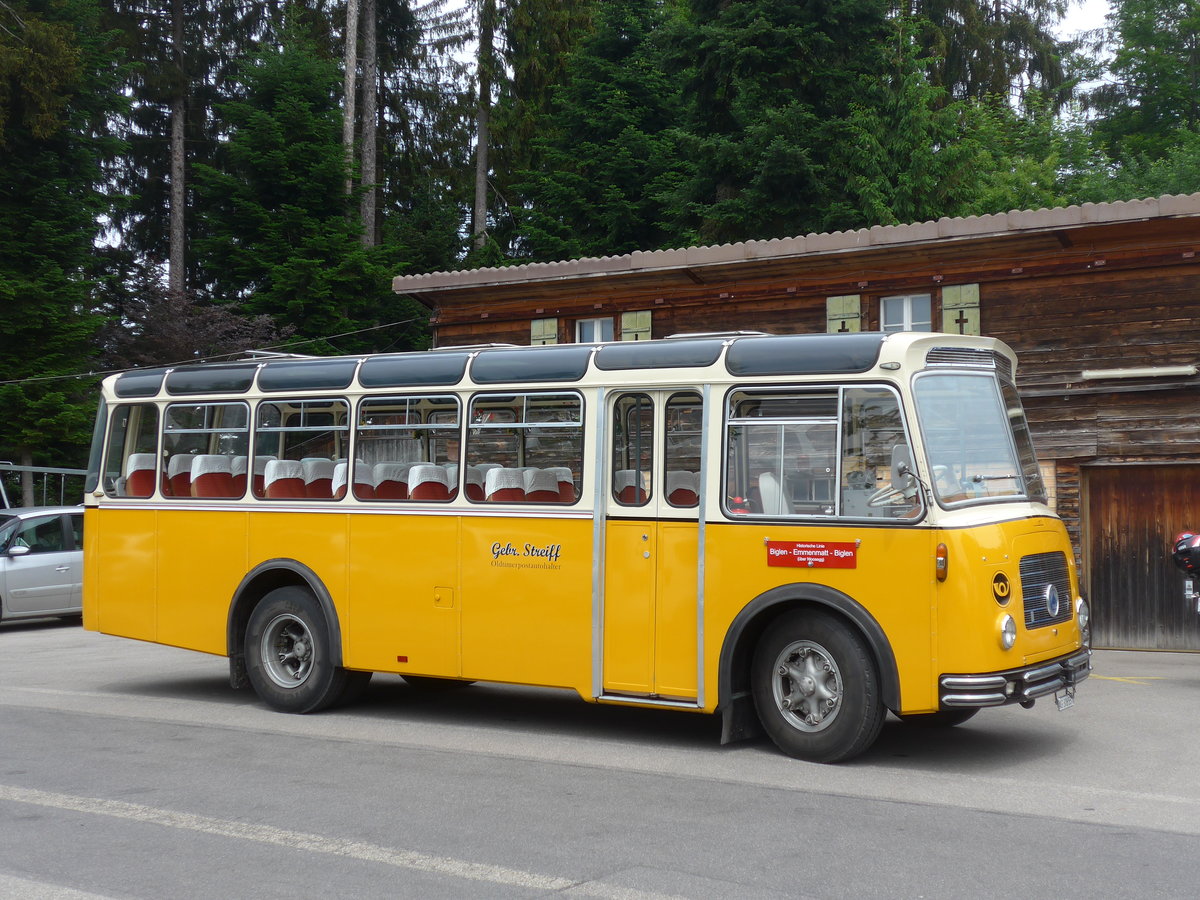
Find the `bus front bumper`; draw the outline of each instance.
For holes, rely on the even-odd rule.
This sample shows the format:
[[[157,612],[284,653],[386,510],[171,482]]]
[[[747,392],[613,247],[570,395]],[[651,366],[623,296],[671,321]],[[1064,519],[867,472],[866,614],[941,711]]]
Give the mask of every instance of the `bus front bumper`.
[[[1067,656],[1047,662],[1004,672],[974,675],[942,675],[939,680],[939,695],[941,708],[971,708],[999,706],[1015,703],[1030,705],[1039,697],[1066,691],[1073,694],[1075,686],[1087,678],[1091,670],[1091,650],[1086,648]]]

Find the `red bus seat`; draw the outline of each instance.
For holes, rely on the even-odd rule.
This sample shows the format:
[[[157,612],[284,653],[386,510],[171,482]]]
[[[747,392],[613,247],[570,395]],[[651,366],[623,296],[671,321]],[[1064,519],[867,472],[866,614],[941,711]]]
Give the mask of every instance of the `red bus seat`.
[[[375,464],[373,471],[374,481],[374,498],[380,500],[405,500],[409,499],[408,488],[408,474],[413,464],[409,463],[383,462]]]
[[[642,487],[640,474],[638,470],[619,470],[614,473],[614,494],[619,502],[631,505],[641,505],[648,501],[647,491]]]
[[[409,500],[428,501],[445,501],[451,498],[450,482],[445,467],[432,464],[416,464],[409,470],[408,477]]]
[[[270,499],[304,499],[306,495],[302,463],[297,460],[283,460],[273,459],[267,461],[264,472],[264,496]]]
[[[488,469],[485,473],[485,496],[487,501],[494,502],[520,502],[525,500],[524,481],[524,474],[522,470],[497,467]]]
[[[556,474],[546,469],[527,469],[524,473],[524,488],[526,502],[555,503],[560,502],[558,478]]]
[[[668,501],[672,506],[687,507],[697,506],[699,501],[697,489],[697,474],[686,470],[672,470],[666,472],[666,483],[665,487]]]
[[[151,453],[134,453],[129,456],[126,462],[124,496],[141,498],[153,496],[155,485],[156,456]]]
[[[164,484],[164,494],[179,497],[192,497],[191,482],[191,468],[195,456],[188,454],[182,453],[171,456],[168,461],[166,478]]]
[[[208,454],[194,456],[191,471],[191,488],[193,497],[214,498],[232,498],[238,496],[235,490],[230,457],[225,455]]]
[[[306,458],[301,461],[305,486],[305,496],[314,499],[333,499],[332,486],[334,463],[331,459],[323,458]]]

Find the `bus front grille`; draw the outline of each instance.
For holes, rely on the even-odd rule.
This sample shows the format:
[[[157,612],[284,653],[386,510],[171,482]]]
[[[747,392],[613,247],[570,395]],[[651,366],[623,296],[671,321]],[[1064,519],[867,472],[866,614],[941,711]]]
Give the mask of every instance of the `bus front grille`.
[[[1024,556],[1019,566],[1024,606],[1024,621],[1027,629],[1038,628],[1071,620],[1073,613],[1073,600],[1066,557],[1061,551]]]

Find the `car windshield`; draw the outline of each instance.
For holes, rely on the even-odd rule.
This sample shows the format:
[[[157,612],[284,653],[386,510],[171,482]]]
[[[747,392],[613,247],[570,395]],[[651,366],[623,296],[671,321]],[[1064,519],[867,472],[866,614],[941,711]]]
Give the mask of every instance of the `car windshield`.
[[[1045,503],[1046,496],[1025,417],[1016,389],[1011,384],[999,382],[992,373],[941,373],[920,375],[914,386],[919,419],[936,497],[944,505],[1003,499],[1025,498]]]

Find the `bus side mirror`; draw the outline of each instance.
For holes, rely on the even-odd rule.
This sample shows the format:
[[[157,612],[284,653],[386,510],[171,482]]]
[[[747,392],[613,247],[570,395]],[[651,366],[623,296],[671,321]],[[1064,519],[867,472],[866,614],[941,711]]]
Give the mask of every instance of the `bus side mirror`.
[[[892,455],[890,468],[892,488],[902,493],[904,499],[912,499],[916,493],[916,480],[911,464],[911,458],[908,448],[903,445],[898,445],[892,448]]]

